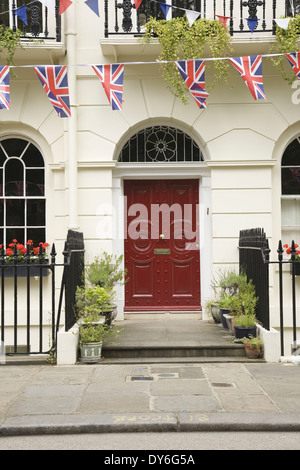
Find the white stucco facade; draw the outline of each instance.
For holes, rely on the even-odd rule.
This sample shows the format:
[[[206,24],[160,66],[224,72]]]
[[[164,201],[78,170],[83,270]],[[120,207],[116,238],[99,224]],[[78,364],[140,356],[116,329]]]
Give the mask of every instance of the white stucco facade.
[[[158,44],[140,45],[135,38],[116,36],[111,39],[104,38],[104,22],[83,3],[74,3],[62,16],[63,30],[62,43],[28,44],[16,56],[16,66],[43,64],[66,64],[68,71],[72,118],[60,119],[53,109],[32,68],[16,67],[17,78],[11,81],[11,109],[0,111],[0,139],[8,137],[23,137],[31,141],[40,149],[45,161],[46,213],[46,237],[49,244],[55,243],[57,253],[62,253],[68,227],[84,233],[87,263],[103,250],[124,255],[123,225],[124,221],[123,182],[127,179],[199,179],[201,290],[202,306],[211,296],[210,280],[219,270],[238,266],[238,239],[240,229],[262,227],[270,240],[271,258],[275,259],[279,239],[288,244],[281,229],[281,158],[288,144],[300,134],[300,105],[297,99],[297,83],[293,88],[286,83],[268,58],[263,58],[263,77],[267,101],[254,101],[238,72],[230,67],[230,87],[221,83],[212,90],[207,101],[207,109],[200,110],[192,98],[187,106],[168,91],[159,71],[159,65],[151,63],[158,58],[159,48]],[[204,162],[164,164],[118,163],[118,155],[129,138],[142,129],[154,125],[163,125],[178,128],[194,139],[203,152]],[[125,63],[123,102],[123,111],[112,111],[100,82],[89,64]],[[249,35],[233,39],[234,55],[267,54],[272,44],[272,35]],[[275,265],[270,265],[271,327],[279,328],[278,297],[278,273]],[[288,336],[292,325],[290,294],[286,288],[286,327]],[[124,287],[118,289],[119,319],[124,318]],[[212,64],[207,63],[206,82],[211,82],[213,74]],[[285,272],[286,284],[289,287],[289,273]],[[295,231],[295,237],[300,234],[299,226]],[[299,279],[295,279],[299,291]]]

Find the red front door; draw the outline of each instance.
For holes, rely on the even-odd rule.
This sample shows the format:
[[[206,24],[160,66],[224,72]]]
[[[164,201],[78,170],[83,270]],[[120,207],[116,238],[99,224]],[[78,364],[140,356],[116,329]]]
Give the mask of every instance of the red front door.
[[[125,267],[127,268],[129,280],[125,286],[125,310],[129,311],[166,310],[200,310],[200,266],[198,212],[199,196],[198,188],[199,184],[197,180],[147,180],[143,181],[124,181],[125,209]]]

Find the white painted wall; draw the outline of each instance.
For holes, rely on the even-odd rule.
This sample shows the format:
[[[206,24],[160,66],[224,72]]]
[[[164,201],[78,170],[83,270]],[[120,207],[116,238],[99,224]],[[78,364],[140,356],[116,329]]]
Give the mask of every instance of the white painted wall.
[[[88,263],[102,250],[123,253],[123,242],[119,230],[123,215],[122,198],[123,178],[157,178],[185,176],[199,178],[200,198],[203,204],[201,211],[201,286],[203,305],[211,294],[210,283],[212,274],[238,264],[238,238],[240,229],[262,227],[266,230],[274,258],[281,233],[280,161],[285,147],[300,131],[299,104],[295,103],[295,88],[291,88],[280,76],[269,60],[263,58],[263,68],[266,102],[255,102],[237,71],[231,68],[230,87],[220,83],[210,94],[207,110],[199,110],[192,98],[186,107],[168,91],[160,75],[158,65],[125,65],[123,112],[112,111],[100,82],[90,66],[78,66],[73,77],[71,92],[76,92],[71,108],[76,111],[76,132],[70,128],[70,120],[58,118],[32,69],[17,69],[18,77],[11,82],[12,110],[0,112],[0,137],[11,135],[29,137],[42,151],[46,164],[47,218],[47,242],[56,244],[57,252],[61,254],[70,222],[70,203],[76,198],[75,212],[78,229],[84,233],[86,249],[86,259]],[[139,130],[158,123],[178,127],[191,136],[203,150],[206,162],[203,166],[185,167],[164,165],[151,168],[139,166],[129,168],[116,164],[117,156],[128,138]],[[156,44],[145,50],[133,40],[124,39],[122,49],[117,39],[103,41],[103,17],[99,19],[84,3],[74,3],[63,16],[64,28],[67,35],[62,41],[66,47],[71,36],[76,49],[72,57],[79,64],[90,64],[152,60],[157,50]],[[276,269],[271,267],[271,325],[278,328],[278,290]],[[243,40],[234,43],[239,55],[269,50],[270,42],[247,42]],[[47,64],[53,60],[71,65],[69,55],[52,55],[44,52],[43,62]],[[124,300],[123,288],[118,289],[118,304],[121,319]],[[24,55],[17,64],[35,63],[35,55]],[[108,232],[117,220],[118,224],[117,236]],[[70,132],[74,137],[72,159],[70,155]],[[212,81],[213,69],[207,69],[207,83]],[[76,171],[76,183],[69,175]],[[290,327],[290,316],[288,312],[286,325]],[[289,297],[288,286],[285,292]]]

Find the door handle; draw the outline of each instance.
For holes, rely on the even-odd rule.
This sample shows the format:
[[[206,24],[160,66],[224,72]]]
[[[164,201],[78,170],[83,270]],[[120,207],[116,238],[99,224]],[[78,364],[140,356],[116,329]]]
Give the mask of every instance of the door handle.
[[[160,234],[159,237],[160,239],[164,239],[164,235],[162,234]]]

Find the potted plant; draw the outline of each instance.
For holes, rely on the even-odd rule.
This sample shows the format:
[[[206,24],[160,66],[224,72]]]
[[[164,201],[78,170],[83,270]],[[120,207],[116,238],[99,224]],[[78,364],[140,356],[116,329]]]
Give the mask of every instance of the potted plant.
[[[243,342],[245,349],[246,354],[248,358],[256,359],[262,356],[262,352],[263,344],[262,340],[258,337],[254,337],[250,336],[249,338],[243,338]]]
[[[86,322],[81,324],[79,328],[80,348],[80,354],[81,362],[88,363],[97,363],[101,358],[102,344],[104,337],[108,334],[109,330],[109,326],[103,324],[92,322]]]
[[[81,322],[91,323],[90,322],[96,323],[100,321],[107,310],[107,306],[111,304],[111,294],[105,288],[98,285],[94,286],[87,286],[85,285],[77,288],[75,296],[76,306],[76,312],[77,316]]]
[[[105,252],[100,256],[96,256],[94,260],[87,269],[86,273],[88,281],[93,285],[97,285],[108,289],[113,290],[116,285],[125,283],[125,278],[127,271],[122,269],[123,256],[111,255]]]
[[[226,315],[228,315],[231,310],[231,297],[227,295],[224,296],[224,297],[219,300],[217,304],[220,310],[220,316],[222,324],[225,329],[228,329],[228,323],[227,325]]]
[[[234,326],[235,332],[235,338],[240,340],[245,337],[251,337],[249,336],[255,337],[257,336],[256,331],[257,331],[255,314],[245,315],[246,314],[242,315],[239,315],[235,317],[235,322]]]
[[[247,276],[242,273],[238,274],[235,270],[231,270],[227,272],[220,272],[217,280],[214,279],[211,286],[215,294],[215,299],[209,302],[213,319],[217,323],[221,323],[221,315],[232,315],[232,311],[234,311],[233,305],[236,300],[236,296],[241,292],[248,288],[249,290],[249,286],[247,282]],[[222,312],[221,313],[220,308],[223,308]]]
[[[77,288],[75,299],[76,301],[75,306],[79,324],[80,349],[81,359],[82,362],[97,362],[101,359],[102,343],[103,339],[107,334],[112,333],[110,326],[110,322],[103,318],[106,306],[111,302],[111,296],[107,289],[98,285],[92,286],[83,285],[83,286]]]
[[[102,314],[105,315],[107,324],[111,324],[112,320],[117,316],[117,306],[113,303],[114,289],[118,284],[121,285],[127,282],[126,276],[127,272],[122,266],[123,256],[111,255],[105,252],[100,256],[96,256],[93,262],[89,266],[86,271],[86,276],[91,285],[103,288],[110,294],[110,298],[102,304]]]

